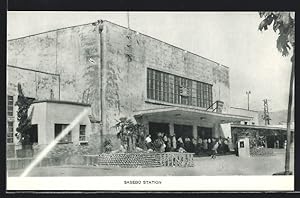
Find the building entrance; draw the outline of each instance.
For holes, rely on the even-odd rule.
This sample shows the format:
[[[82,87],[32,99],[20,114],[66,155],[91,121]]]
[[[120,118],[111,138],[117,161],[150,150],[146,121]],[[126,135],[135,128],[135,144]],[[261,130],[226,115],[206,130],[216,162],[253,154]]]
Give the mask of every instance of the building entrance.
[[[186,137],[189,137],[191,140],[193,137],[193,126],[187,125],[178,125],[174,124],[174,132],[177,140],[180,137],[182,137],[183,141]]]
[[[205,139],[212,138],[212,128],[206,127],[197,127],[197,132],[198,138]]]
[[[169,124],[167,123],[163,123],[149,122],[149,134],[151,135],[151,139],[153,140],[157,139],[157,135],[159,132],[163,133],[167,135],[169,135]]]

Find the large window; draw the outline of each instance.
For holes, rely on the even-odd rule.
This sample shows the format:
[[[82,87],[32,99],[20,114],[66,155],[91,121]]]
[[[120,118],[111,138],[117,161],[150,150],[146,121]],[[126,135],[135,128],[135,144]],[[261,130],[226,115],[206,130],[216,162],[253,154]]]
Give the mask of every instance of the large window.
[[[13,102],[13,96],[8,96],[7,99],[8,100],[7,113],[8,116],[13,116],[13,104],[14,100]]]
[[[69,125],[67,124],[55,124],[55,139],[62,131],[63,130]],[[66,135],[65,134],[64,138],[63,138],[58,142],[63,143],[71,143],[72,141],[72,131],[71,131]]]
[[[205,83],[185,78],[163,72],[147,68],[147,98],[160,101],[177,104],[182,104],[186,105],[202,107],[207,108],[211,105],[213,101],[212,96],[212,85]]]
[[[13,134],[14,134],[13,130],[14,130],[13,126],[13,122],[12,121],[8,121],[7,137],[7,143],[13,143]]]
[[[86,125],[80,125],[79,136],[79,141],[86,141]]]

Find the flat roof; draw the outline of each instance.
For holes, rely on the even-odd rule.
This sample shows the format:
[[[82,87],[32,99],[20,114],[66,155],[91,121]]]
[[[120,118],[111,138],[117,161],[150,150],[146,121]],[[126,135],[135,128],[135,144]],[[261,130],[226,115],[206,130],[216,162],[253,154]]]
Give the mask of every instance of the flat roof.
[[[164,41],[160,40],[156,38],[140,32],[138,33],[140,34],[166,44],[170,46],[174,47],[178,49],[189,53],[207,60],[212,62],[220,66],[224,67],[228,69],[230,68],[227,66],[200,55],[189,51],[171,44]],[[77,27],[83,26],[90,25],[97,23],[98,22],[92,22],[90,23],[83,24],[77,25],[69,26],[61,28],[59,28],[42,32],[41,32],[34,34],[29,35],[16,38],[8,39],[8,41],[10,41],[27,38],[28,37],[36,36],[42,34],[48,33],[65,29]],[[127,29],[129,29],[121,25],[117,24],[107,20],[102,20],[103,22],[107,22],[114,25],[118,26],[125,29]],[[128,30],[135,32],[139,32],[137,31],[129,28],[130,29]],[[100,21],[101,19],[97,20]]]
[[[217,121],[218,122],[227,123],[235,121],[249,120],[253,118],[252,117],[240,115],[227,114],[223,113],[212,112],[204,110],[195,109],[193,108],[173,107],[161,107],[163,108],[149,109],[143,110],[135,112],[134,116],[144,116],[142,115],[158,117],[159,116],[163,117],[167,117],[171,119],[180,116],[180,119],[193,119],[197,120],[202,118],[204,119]]]
[[[245,108],[237,107],[231,107],[229,108],[242,110],[254,112],[260,112],[257,110],[253,110],[249,109],[249,110]]]
[[[235,124],[231,124],[231,127],[242,128],[259,129],[274,130],[287,130],[287,128],[285,127],[276,126],[260,125],[247,125]],[[292,129],[291,127],[291,131],[294,131],[293,127]]]
[[[57,100],[36,100],[32,102],[35,103],[51,103],[64,104],[73,105],[82,106],[86,106],[90,107],[91,106],[90,104],[75,102],[71,101]]]

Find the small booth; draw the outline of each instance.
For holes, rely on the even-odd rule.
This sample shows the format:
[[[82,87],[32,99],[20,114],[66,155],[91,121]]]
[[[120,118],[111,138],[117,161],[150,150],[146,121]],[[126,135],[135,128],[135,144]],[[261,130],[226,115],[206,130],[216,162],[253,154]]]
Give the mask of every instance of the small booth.
[[[237,144],[238,143],[237,147],[238,145],[238,156],[241,157],[250,157],[250,142],[248,137],[240,137],[238,140]]]

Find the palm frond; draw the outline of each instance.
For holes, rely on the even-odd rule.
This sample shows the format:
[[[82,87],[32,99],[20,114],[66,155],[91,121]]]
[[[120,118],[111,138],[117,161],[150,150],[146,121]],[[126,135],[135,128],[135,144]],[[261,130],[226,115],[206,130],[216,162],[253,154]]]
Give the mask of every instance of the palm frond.
[[[282,33],[278,36],[277,43],[277,48],[280,53],[282,53],[283,56],[287,56],[289,53],[290,45],[289,47],[288,40],[288,34],[284,33]]]

